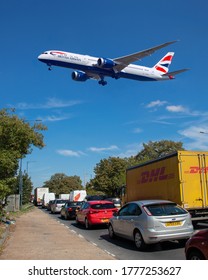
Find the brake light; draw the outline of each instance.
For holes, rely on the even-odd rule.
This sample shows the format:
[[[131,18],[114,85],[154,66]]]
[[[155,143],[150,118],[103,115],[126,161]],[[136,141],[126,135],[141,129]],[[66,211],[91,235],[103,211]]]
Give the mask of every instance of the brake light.
[[[148,216],[152,216],[152,214],[148,209],[148,208],[144,206],[142,207]]]
[[[72,208],[70,207],[69,206],[68,211],[72,211]]]

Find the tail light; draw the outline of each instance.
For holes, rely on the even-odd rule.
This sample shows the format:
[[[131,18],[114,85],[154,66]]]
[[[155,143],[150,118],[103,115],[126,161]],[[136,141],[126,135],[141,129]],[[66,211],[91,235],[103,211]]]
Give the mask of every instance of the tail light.
[[[73,210],[70,206],[68,209],[68,211],[72,211]]]
[[[142,207],[148,216],[152,216],[152,214],[148,209],[148,208],[144,206]]]

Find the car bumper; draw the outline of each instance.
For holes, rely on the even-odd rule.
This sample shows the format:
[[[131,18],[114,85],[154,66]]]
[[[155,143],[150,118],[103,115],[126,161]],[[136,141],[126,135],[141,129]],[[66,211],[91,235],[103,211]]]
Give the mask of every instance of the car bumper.
[[[176,240],[187,239],[191,237],[193,233],[193,229],[192,229],[181,232],[174,233],[162,232],[151,232],[153,231],[145,232],[143,234],[143,238],[145,242],[145,243],[149,244],[166,241]]]

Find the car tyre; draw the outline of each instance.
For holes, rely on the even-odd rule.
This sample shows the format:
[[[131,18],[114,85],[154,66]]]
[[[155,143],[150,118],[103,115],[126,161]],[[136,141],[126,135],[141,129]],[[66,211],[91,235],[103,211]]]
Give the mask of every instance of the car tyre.
[[[141,234],[139,230],[136,230],[134,234],[134,242],[138,250],[140,250],[144,249],[146,244],[145,243]]]
[[[90,229],[91,227],[91,226],[87,218],[85,218],[85,227],[86,229]]]
[[[205,260],[205,259],[204,255],[199,251],[197,250],[194,250],[190,251],[187,255],[187,260]]]
[[[109,236],[112,240],[113,239],[115,238],[115,235],[112,224],[109,224],[108,228]]]

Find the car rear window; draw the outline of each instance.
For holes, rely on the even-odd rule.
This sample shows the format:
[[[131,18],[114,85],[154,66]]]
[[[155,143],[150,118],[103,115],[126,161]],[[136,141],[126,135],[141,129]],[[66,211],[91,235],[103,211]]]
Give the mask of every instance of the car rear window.
[[[69,201],[68,206],[78,206],[82,204],[81,202],[70,202]]]
[[[177,204],[172,203],[170,204],[157,204],[149,205],[145,206],[148,210],[153,216],[162,216],[177,215],[181,215],[186,213],[188,212],[184,209],[178,206]]]
[[[58,204],[62,204],[67,202],[67,200],[57,200],[56,203]]]
[[[112,203],[101,203],[103,204],[99,203],[97,204],[92,204],[91,207],[93,209],[111,209],[115,208],[114,204]]]

